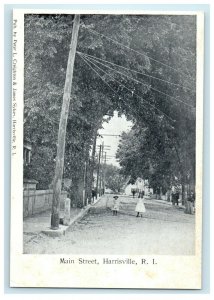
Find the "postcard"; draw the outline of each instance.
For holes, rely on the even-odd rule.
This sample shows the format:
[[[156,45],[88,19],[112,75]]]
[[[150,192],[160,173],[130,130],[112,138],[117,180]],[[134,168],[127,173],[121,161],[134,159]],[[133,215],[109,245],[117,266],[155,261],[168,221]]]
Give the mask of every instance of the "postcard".
[[[10,265],[10,287],[104,288],[185,289],[201,289],[202,241],[202,207],[203,91],[204,17],[203,12],[122,11],[44,10],[14,9],[13,14],[12,69],[12,81],[11,200]]]

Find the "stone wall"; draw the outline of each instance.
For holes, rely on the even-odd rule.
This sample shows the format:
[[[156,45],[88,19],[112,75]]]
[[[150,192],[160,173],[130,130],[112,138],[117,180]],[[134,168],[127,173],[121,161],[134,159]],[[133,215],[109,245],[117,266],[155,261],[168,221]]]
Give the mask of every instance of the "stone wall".
[[[39,213],[49,210],[52,206],[53,194],[53,190],[42,190],[28,189],[23,191],[23,217],[28,217],[33,215]],[[62,191],[61,195],[60,204],[60,209],[64,209],[64,201],[67,197],[67,193],[66,191]]]

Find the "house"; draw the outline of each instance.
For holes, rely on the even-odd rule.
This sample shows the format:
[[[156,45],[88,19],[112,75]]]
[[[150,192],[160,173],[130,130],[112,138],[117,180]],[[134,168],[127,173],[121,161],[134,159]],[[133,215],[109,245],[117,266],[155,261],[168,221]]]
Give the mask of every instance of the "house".
[[[127,186],[125,188],[125,194],[127,195],[131,195],[132,193],[132,189],[135,189],[137,193],[141,191],[144,191],[146,196],[148,196],[151,192],[153,195],[153,189],[149,187],[149,185],[148,180],[145,180],[141,178],[137,178],[137,179],[134,184],[127,184]]]

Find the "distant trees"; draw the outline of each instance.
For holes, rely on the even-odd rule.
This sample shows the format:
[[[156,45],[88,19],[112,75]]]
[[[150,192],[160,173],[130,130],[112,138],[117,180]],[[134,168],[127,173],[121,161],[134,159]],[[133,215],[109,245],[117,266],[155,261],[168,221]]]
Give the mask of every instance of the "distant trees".
[[[126,177],[121,174],[119,168],[113,165],[106,165],[105,168],[105,182],[106,188],[108,188],[112,190],[113,192],[118,193],[122,191],[126,182]]]

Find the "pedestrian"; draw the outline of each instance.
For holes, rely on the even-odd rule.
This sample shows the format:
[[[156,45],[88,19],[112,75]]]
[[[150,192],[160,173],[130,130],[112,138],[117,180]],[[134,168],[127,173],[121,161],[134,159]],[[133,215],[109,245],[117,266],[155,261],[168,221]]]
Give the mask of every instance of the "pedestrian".
[[[137,190],[133,189],[131,191],[134,199],[136,192],[136,191]]]
[[[179,204],[179,194],[178,190],[175,194],[175,202],[178,207]]]
[[[94,201],[97,195],[96,191],[93,187],[92,192],[92,201],[94,204]]]
[[[145,193],[142,189],[142,192],[140,189],[139,193],[138,198],[143,198],[145,194]]]
[[[113,198],[114,200],[113,201],[113,205],[112,212],[113,210],[113,215],[117,215],[117,213],[119,210],[119,202],[118,198],[120,198],[118,196],[114,196]]]
[[[187,213],[192,214],[194,214],[194,208],[195,196],[193,191],[191,191],[189,197],[187,199],[187,207],[186,209]]]
[[[176,196],[175,192],[172,192],[172,204],[175,205],[176,200]]]
[[[135,210],[137,213],[136,217],[139,217],[140,214],[142,218],[142,214],[146,212],[146,209],[144,203],[144,198],[142,197],[143,198],[138,198],[138,200]]]

